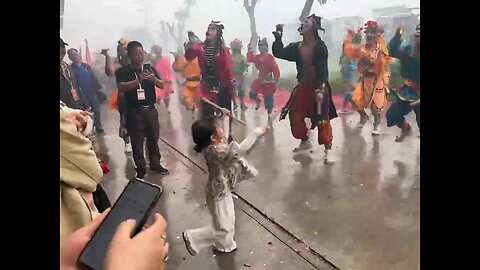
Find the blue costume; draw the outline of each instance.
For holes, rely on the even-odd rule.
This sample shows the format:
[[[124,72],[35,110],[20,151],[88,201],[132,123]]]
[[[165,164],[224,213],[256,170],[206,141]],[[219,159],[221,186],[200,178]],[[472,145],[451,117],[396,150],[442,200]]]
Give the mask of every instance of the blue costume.
[[[386,116],[387,120],[387,126],[390,127],[396,125],[402,129],[402,135],[395,140],[402,141],[404,137],[410,133],[411,129],[410,125],[405,122],[405,116],[413,110],[416,115],[417,126],[420,128],[420,25],[418,25],[415,32],[416,48],[411,45],[401,48],[402,41],[399,29],[388,45],[390,54],[390,56],[399,59],[401,64],[401,76],[405,79],[405,83],[394,97],[394,102],[387,112]]]

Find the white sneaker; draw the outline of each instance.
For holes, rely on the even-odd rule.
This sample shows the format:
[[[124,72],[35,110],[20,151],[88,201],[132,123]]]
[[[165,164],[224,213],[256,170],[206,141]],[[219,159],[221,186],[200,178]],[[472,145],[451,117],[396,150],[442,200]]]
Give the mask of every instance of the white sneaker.
[[[334,161],[333,163],[332,154],[332,150],[325,150],[324,163],[326,165],[333,165]]]
[[[381,127],[378,126],[374,127],[374,128],[372,132],[372,136],[376,136],[380,135],[380,128]]]
[[[124,152],[126,153],[130,153],[132,152],[132,148],[131,143],[126,143],[125,145]]]
[[[300,145],[292,151],[295,152],[299,152],[305,150],[311,149],[313,147],[309,139],[303,141],[301,141]]]

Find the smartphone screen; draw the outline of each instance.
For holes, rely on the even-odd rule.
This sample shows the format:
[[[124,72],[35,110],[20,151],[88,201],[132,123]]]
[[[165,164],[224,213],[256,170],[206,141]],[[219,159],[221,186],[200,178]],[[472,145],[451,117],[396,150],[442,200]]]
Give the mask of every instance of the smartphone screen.
[[[151,211],[156,204],[162,192],[160,187],[138,179],[132,179],[127,185],[108,214],[83,251],[80,257],[80,262],[94,270],[102,270],[104,267],[104,261],[111,241],[120,223],[129,219],[135,219],[136,223],[133,236],[139,232],[147,220]]]

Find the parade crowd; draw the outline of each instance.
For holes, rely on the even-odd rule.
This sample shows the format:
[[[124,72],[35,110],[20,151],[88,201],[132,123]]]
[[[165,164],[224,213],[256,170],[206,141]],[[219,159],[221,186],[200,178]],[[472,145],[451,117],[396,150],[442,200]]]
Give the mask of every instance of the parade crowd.
[[[117,42],[116,57],[111,57],[107,49],[101,50],[105,63],[104,74],[115,80],[117,88],[110,96],[109,106],[119,112],[119,136],[123,139],[126,153],[131,152],[136,169],[136,178],[143,179],[149,172],[166,176],[170,171],[161,165],[161,155],[158,144],[160,128],[158,106],[164,106],[168,112],[175,82],[179,81],[183,105],[194,120],[191,129],[195,150],[204,155],[208,168],[208,180],[206,188],[206,201],[213,220],[213,225],[183,231],[183,239],[189,253],[196,256],[203,248],[212,247],[216,252],[227,253],[236,250],[234,205],[232,191],[238,182],[254,177],[263,172],[250,164],[244,155],[259,138],[269,131],[269,126],[258,127],[242,142],[237,143],[231,127],[233,121],[239,121],[233,113],[238,110],[247,110],[246,95],[254,101],[255,107],[250,109],[259,110],[263,101],[269,120],[289,118],[291,134],[300,143],[292,152],[299,152],[311,149],[310,130],[318,129],[317,143],[325,148],[324,165],[333,165],[332,148],[334,137],[331,121],[338,116],[329,82],[328,49],[318,32],[323,30],[320,17],[314,14],[305,18],[298,29],[301,40],[285,45],[282,40],[283,25],[277,25],[273,32],[271,54],[267,38],[259,38],[257,55],[249,43],[244,56],[242,41],[235,39],[227,45],[223,39],[224,25],[215,20],[209,24],[203,41],[194,33],[189,31],[183,47],[172,53],[175,61],[171,62],[160,46],[154,45],[148,53],[141,43],[123,38]],[[102,86],[91,66],[83,62],[79,51],[60,39],[60,111],[61,269],[77,269],[80,252],[108,213],[111,204],[101,185],[102,176],[108,172],[107,162],[96,150],[91,140],[104,133],[101,116]],[[379,136],[383,110],[387,108],[387,95],[393,97],[386,113],[387,127],[399,127],[401,134],[394,139],[400,143],[413,132],[404,117],[413,110],[420,128],[420,24],[415,29],[414,44],[405,45],[401,25],[388,43],[383,39],[383,27],[374,21],[368,21],[362,28],[348,31],[343,42],[343,51],[340,61],[344,93],[343,114],[350,103],[359,116],[358,128],[362,128],[370,119],[366,109],[373,115],[373,136]],[[168,258],[168,244],[165,239],[166,222],[161,215],[156,214],[154,223],[134,237],[129,237],[134,225],[131,221],[124,221],[118,228],[105,261],[105,269],[162,269]],[[292,91],[290,98],[280,111],[274,111],[274,96],[281,73],[275,59],[282,59],[296,64],[298,83]],[[401,74],[406,83],[399,89],[390,94],[388,64],[394,57],[401,62]],[[251,85],[246,85],[245,78],[248,68],[253,64],[258,72]],[[63,61],[67,54],[72,64]],[[224,119],[228,119],[229,127],[224,126]],[[311,121],[308,127],[305,121],[306,117]]]

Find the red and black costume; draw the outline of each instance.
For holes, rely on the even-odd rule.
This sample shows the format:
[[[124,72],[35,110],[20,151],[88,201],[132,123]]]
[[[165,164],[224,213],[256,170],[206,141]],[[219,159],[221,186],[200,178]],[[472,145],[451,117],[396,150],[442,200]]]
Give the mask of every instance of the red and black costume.
[[[319,128],[318,133],[318,143],[325,146],[328,151],[331,147],[331,144],[333,139],[332,128],[330,124],[330,120],[338,116],[332,98],[332,92],[328,80],[328,51],[326,45],[316,32],[316,42],[310,61],[305,61],[302,57],[301,50],[303,42],[294,42],[285,47],[282,41],[281,36],[282,27],[278,24],[276,32],[273,32],[275,37],[272,47],[273,55],[278,58],[296,63],[298,84],[293,91],[287,104],[282,110],[280,120],[284,119],[288,113],[289,117],[292,134],[295,138],[304,141],[308,140],[308,129],[305,123],[305,118],[310,118],[311,122],[311,129]],[[315,22],[316,31],[322,30],[320,23],[320,18],[313,15],[308,18]],[[317,93],[323,95],[322,102],[317,103]],[[310,77],[314,80],[304,81],[305,77]],[[315,74],[305,74],[313,71]]]
[[[206,98],[214,102],[221,107],[232,110],[231,99],[232,101],[233,85],[235,79],[232,67],[232,62],[229,50],[224,44],[222,35],[224,26],[218,22],[212,21],[209,27],[216,27],[218,36],[214,45],[209,47],[206,43],[196,43],[185,50],[185,57],[187,61],[191,61],[197,57],[202,72],[201,87],[201,97]],[[204,103],[202,111],[203,116],[212,115],[213,111],[211,107]]]

